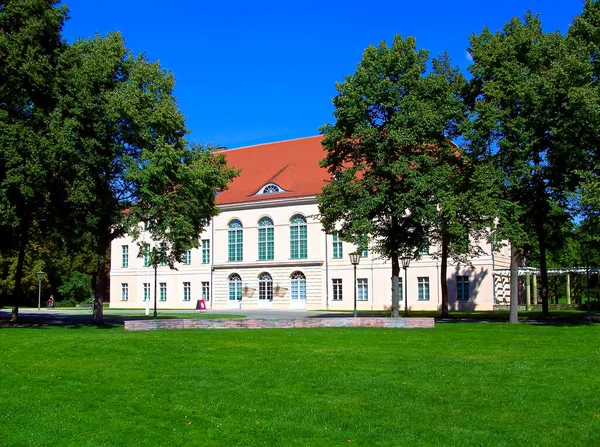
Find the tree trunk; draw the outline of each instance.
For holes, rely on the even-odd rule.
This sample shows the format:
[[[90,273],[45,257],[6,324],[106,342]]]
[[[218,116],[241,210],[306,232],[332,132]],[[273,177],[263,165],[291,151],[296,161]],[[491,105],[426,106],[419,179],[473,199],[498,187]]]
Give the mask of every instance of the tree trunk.
[[[399,304],[398,277],[400,272],[399,261],[397,253],[393,253],[391,257],[392,263],[392,317],[398,318],[399,314]],[[408,297],[404,296],[404,301]]]
[[[542,310],[544,317],[549,315],[548,288],[549,290],[548,284],[549,285],[547,268],[546,251],[545,231],[543,229],[543,222],[541,225],[542,230],[538,231],[538,237],[540,256],[540,278],[541,282],[540,295],[542,303]]]
[[[510,310],[509,323],[518,323],[518,266],[519,268],[518,262],[519,260],[517,251],[515,246],[511,243],[511,262],[510,266],[511,274],[510,305]]]
[[[23,221],[20,230],[20,235],[17,264],[15,274],[13,294],[13,304],[10,322],[16,323],[18,320],[18,316],[19,306],[22,294],[22,284],[23,272],[25,253],[28,241],[29,232],[28,223]]]
[[[97,265],[97,270],[95,288],[95,296],[92,321],[94,325],[99,325],[103,323],[103,305],[107,283],[106,262],[106,253],[102,254],[98,252]]]
[[[442,250],[441,255],[440,282],[441,286],[441,314],[443,318],[447,318],[449,314],[449,299],[448,295],[447,274],[448,243],[448,239],[444,236],[442,236],[441,247]]]
[[[108,281],[108,274],[106,269],[107,255],[111,243],[110,233],[99,237],[97,255],[97,262],[95,278],[95,295],[93,313],[92,324],[99,325],[103,323],[103,305],[105,298]]]

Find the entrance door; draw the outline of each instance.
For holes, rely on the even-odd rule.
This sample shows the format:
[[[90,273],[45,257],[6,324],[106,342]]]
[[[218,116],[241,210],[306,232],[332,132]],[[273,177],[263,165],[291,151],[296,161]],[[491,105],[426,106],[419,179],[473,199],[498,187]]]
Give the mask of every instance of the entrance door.
[[[301,272],[297,271],[291,274],[291,300],[290,309],[306,309],[306,276]]]

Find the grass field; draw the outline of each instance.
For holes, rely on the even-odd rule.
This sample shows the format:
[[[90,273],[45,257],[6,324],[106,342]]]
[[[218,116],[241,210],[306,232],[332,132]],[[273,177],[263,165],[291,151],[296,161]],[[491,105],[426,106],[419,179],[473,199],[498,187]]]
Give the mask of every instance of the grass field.
[[[282,445],[325,446],[354,444],[366,446],[473,445],[599,445],[600,436],[600,326],[558,326],[510,325],[499,323],[440,324],[430,330],[350,329],[167,331],[126,333],[120,328],[106,329],[57,327],[38,329],[0,329],[2,356],[0,362],[0,445],[149,445]]]

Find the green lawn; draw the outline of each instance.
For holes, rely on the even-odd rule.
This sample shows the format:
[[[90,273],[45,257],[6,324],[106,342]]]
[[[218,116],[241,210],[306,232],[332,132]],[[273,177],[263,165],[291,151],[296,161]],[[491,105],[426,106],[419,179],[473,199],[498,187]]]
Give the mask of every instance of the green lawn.
[[[0,445],[124,445],[212,445],[217,446],[250,445],[361,445],[365,446],[474,445],[598,445],[600,437],[600,326],[559,326],[509,325],[501,323],[447,323],[428,330],[365,329],[231,330],[128,332],[119,329],[76,328],[2,329],[0,371]]]

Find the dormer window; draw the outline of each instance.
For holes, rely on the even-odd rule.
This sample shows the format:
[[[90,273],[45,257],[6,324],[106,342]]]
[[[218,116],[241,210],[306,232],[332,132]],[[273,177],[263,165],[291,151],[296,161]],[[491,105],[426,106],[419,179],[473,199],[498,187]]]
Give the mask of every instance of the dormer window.
[[[286,192],[285,190],[281,188],[277,185],[273,183],[269,183],[261,188],[255,195],[272,194]]]

